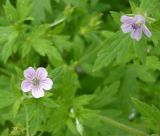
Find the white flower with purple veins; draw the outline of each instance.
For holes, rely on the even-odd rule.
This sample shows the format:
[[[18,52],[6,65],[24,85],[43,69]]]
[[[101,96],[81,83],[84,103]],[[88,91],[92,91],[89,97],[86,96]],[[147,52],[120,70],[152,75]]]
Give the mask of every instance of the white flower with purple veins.
[[[22,82],[21,87],[23,91],[23,92],[27,92],[31,91],[33,96],[33,97],[38,98],[43,97],[44,95],[44,90],[50,90],[52,88],[53,82],[50,78],[47,78],[48,74],[48,73],[45,68],[41,67],[39,67],[36,71],[34,68],[31,67],[27,68],[24,72],[25,81],[24,79]]]
[[[133,17],[131,17],[124,15],[121,17],[121,21],[122,23],[121,28],[124,33],[128,33],[131,32],[131,37],[132,39],[136,39],[138,41],[140,40],[142,35],[142,30],[146,36],[150,38],[152,35],[152,34],[145,24],[145,18],[141,15],[136,15]]]

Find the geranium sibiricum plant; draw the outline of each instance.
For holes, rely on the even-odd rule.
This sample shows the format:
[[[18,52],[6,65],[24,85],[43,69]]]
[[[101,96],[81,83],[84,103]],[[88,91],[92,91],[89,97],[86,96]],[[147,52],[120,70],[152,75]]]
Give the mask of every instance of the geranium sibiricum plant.
[[[33,96],[33,97],[38,98],[43,97],[44,95],[44,90],[50,90],[52,88],[53,82],[50,78],[47,78],[48,74],[48,73],[45,68],[40,67],[36,70],[32,67],[27,68],[24,72],[25,81],[24,79],[22,82],[21,87],[23,91],[23,92],[27,92],[31,91]]]
[[[0,136],[109,136],[160,136],[160,49],[160,0],[115,0],[77,0],[0,0]]]

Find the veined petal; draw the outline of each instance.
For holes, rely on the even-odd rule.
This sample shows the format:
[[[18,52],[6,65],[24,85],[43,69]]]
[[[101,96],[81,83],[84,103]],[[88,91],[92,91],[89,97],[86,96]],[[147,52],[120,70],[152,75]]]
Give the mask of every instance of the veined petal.
[[[152,34],[148,28],[145,26],[147,25],[143,25],[142,29],[145,35],[150,38],[152,35]]]
[[[121,27],[122,31],[125,33],[131,32],[132,30],[132,26],[129,24],[122,24]]]
[[[23,80],[21,84],[21,87],[23,92],[27,92],[31,91],[32,87],[32,82],[29,80]]]
[[[44,96],[44,91],[41,87],[37,86],[34,86],[32,89],[32,93],[33,97],[38,98],[39,98]]]
[[[24,77],[27,79],[32,80],[34,78],[35,74],[35,69],[32,67],[27,68],[24,72]]]
[[[36,77],[39,79],[45,79],[47,77],[48,73],[45,68],[41,67],[37,69],[36,72]]]
[[[137,29],[133,31],[132,30],[131,37],[132,39],[136,39],[138,42],[141,38],[142,33],[142,29],[140,28],[138,29]]]
[[[122,23],[126,24],[130,24],[135,23],[135,19],[133,17],[129,17],[129,16],[124,15],[120,17],[122,18],[120,19]]]
[[[50,90],[52,88],[53,82],[50,78],[47,78],[43,80],[40,80],[40,85],[43,89],[48,90]]]
[[[137,15],[134,17],[136,21],[136,23],[144,24],[145,22],[145,18],[141,15]]]

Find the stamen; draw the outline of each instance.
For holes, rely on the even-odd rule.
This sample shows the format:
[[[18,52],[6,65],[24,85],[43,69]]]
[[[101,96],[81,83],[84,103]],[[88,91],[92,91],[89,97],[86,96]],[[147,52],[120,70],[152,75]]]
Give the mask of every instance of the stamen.
[[[138,19],[135,24],[138,26],[140,26],[145,23],[145,20],[141,19]]]
[[[138,26],[141,26],[143,23],[141,21],[137,21],[135,24]]]
[[[38,84],[39,86],[39,79],[35,78],[32,80],[33,85],[37,86]]]

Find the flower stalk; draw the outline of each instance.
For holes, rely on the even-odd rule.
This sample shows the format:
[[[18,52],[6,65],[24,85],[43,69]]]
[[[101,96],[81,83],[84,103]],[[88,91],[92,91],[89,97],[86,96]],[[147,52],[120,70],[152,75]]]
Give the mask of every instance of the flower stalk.
[[[26,122],[26,136],[30,136],[29,129],[29,124],[28,111],[27,107],[25,105],[25,110]]]

